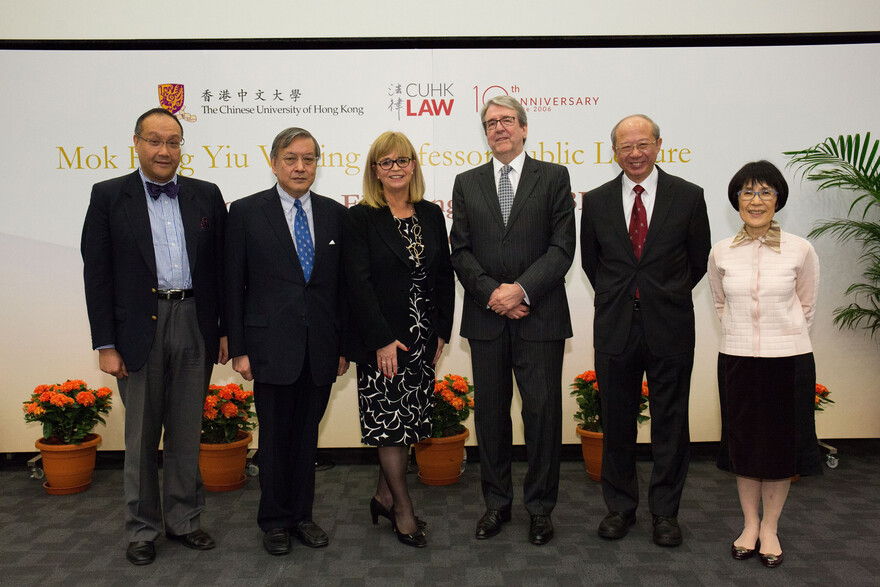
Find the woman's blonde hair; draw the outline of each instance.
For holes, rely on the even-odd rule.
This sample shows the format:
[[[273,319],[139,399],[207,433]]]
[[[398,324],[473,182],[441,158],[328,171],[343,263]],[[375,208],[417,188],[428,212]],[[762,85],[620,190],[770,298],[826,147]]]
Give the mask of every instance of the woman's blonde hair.
[[[363,203],[374,208],[380,208],[388,205],[384,193],[384,187],[376,175],[374,167],[380,159],[393,152],[399,157],[409,157],[413,159],[413,174],[409,186],[409,202],[414,203],[422,200],[425,190],[425,182],[422,174],[417,155],[411,142],[403,133],[392,131],[386,131],[373,142],[368,153],[363,179],[363,190],[364,194]]]

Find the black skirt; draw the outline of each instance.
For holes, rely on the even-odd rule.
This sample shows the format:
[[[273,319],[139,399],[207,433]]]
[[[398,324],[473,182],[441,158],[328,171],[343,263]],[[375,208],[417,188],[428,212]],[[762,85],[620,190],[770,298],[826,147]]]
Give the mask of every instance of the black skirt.
[[[791,357],[768,358],[735,356],[718,354],[718,378],[722,420],[721,446],[717,463],[719,468],[742,476],[763,479],[783,479],[797,475],[822,474],[821,459],[815,429],[815,361],[810,353]]]

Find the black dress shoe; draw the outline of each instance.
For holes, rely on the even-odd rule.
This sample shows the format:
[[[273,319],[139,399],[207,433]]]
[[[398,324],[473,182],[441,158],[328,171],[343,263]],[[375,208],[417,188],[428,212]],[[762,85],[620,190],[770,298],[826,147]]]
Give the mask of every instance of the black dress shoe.
[[[598,528],[598,535],[603,538],[610,539],[620,539],[626,536],[630,527],[636,522],[636,517],[635,512],[609,512],[601,522]]]
[[[328,535],[316,524],[312,520],[298,522],[291,530],[294,535],[306,546],[314,548],[326,547],[329,543]]]
[[[153,541],[137,541],[129,543],[126,552],[126,557],[128,561],[135,565],[145,565],[154,562],[155,558],[155,549]]]
[[[290,553],[291,549],[291,544],[289,532],[286,528],[275,528],[265,532],[263,539],[263,545],[267,552],[272,555],[284,555]]]
[[[532,515],[530,525],[528,537],[531,543],[537,545],[542,545],[547,543],[553,538],[554,532],[552,521],[549,515]]]
[[[751,558],[756,553],[760,546],[760,542],[758,539],[754,548],[750,549],[741,546],[737,546],[734,544],[731,545],[731,551],[732,557],[736,560],[745,560]]]
[[[763,565],[768,568],[774,568],[780,566],[783,562],[784,558],[782,552],[778,555],[759,553],[759,557]],[[756,544],[756,550],[758,547]],[[781,547],[781,540],[780,545]]]
[[[476,539],[486,539],[497,535],[501,530],[502,524],[511,521],[511,511],[509,507],[501,509],[488,509],[477,523],[475,535]]]
[[[392,520],[392,515],[374,496],[370,503],[370,509],[373,525],[378,525],[378,517],[380,516],[384,517],[390,521]],[[416,516],[415,518],[417,526],[420,531],[426,531],[427,523]]]
[[[653,518],[653,540],[655,544],[662,546],[679,546],[682,542],[682,534],[679,526],[676,517],[671,517],[656,515]]]
[[[180,543],[189,548],[197,550],[209,550],[215,548],[216,544],[212,537],[205,531],[199,529],[183,535],[176,535],[166,531],[166,537],[171,540]]]

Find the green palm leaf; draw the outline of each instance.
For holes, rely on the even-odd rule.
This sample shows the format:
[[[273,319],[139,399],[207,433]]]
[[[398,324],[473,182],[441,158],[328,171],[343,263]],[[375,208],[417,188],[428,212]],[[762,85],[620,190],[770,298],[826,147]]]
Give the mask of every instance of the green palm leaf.
[[[860,260],[868,264],[862,276],[866,282],[850,285],[845,294],[854,296],[855,300],[847,306],[835,308],[833,323],[840,328],[863,328],[869,330],[872,338],[880,328],[880,224],[867,218],[874,206],[880,206],[880,140],[871,141],[871,135],[868,131],[863,140],[859,134],[827,138],[822,142],[807,149],[785,152],[791,159],[786,167],[792,167],[809,181],[819,182],[818,191],[836,188],[855,192],[855,196],[849,207],[848,216],[852,215],[857,207],[863,206],[859,220],[849,218],[825,220],[817,223],[808,236],[814,238],[827,234],[841,242],[852,241],[859,243],[862,248]]]

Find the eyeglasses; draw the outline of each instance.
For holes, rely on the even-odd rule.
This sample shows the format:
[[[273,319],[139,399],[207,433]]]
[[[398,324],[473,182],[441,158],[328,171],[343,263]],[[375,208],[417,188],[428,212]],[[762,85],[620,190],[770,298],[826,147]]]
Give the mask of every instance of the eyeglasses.
[[[135,135],[141,140],[146,142],[152,147],[157,149],[162,147],[164,145],[170,150],[179,150],[184,143],[184,139],[183,138],[164,141],[146,138],[140,135]]]
[[[288,155],[281,158],[282,162],[286,165],[291,167],[295,165],[300,161],[302,161],[303,165],[307,167],[310,167],[316,164],[317,160],[315,156],[310,155],[306,155],[301,157],[296,155]]]
[[[740,202],[749,202],[753,200],[755,196],[758,196],[761,201],[771,201],[778,195],[778,191],[766,189],[761,191],[745,190],[741,190],[737,192]]]
[[[628,155],[634,151],[632,150],[637,150],[644,153],[648,151],[652,146],[656,144],[656,140],[651,142],[641,142],[635,145],[627,144],[616,147],[616,152],[621,155]]]
[[[393,159],[387,158],[377,162],[376,165],[385,170],[389,170],[392,169],[395,163],[402,169],[406,167],[410,164],[413,159],[409,157],[398,157],[400,158]]]
[[[516,117],[512,116],[505,116],[498,119],[492,119],[484,121],[483,126],[487,132],[495,130],[499,123],[506,128],[513,126],[516,121]]]

